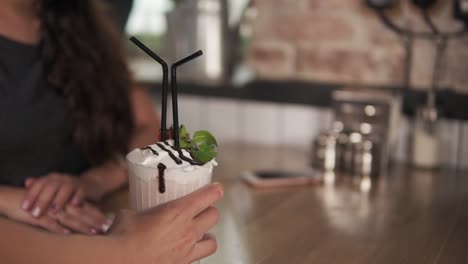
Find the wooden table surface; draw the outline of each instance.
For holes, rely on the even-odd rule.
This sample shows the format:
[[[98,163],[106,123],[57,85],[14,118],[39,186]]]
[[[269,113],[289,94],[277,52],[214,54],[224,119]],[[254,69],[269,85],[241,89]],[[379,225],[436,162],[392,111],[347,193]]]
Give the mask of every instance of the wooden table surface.
[[[218,206],[223,217],[213,232],[217,237],[219,246],[216,254],[202,261],[202,264],[218,264],[231,263],[235,264],[352,263],[438,263],[449,264],[468,263],[468,174],[447,169],[438,171],[419,171],[396,165],[386,176],[373,181],[370,191],[365,192],[361,190],[359,182],[348,177],[337,177],[335,182],[316,186],[270,190],[255,190],[243,183],[239,176],[241,171],[249,169],[299,169],[307,167],[308,153],[297,149],[284,149],[243,144],[227,144],[220,148],[219,166],[215,170],[215,180],[224,184],[226,190],[224,199]],[[110,197],[104,204],[109,210],[127,207],[128,193],[123,191]]]

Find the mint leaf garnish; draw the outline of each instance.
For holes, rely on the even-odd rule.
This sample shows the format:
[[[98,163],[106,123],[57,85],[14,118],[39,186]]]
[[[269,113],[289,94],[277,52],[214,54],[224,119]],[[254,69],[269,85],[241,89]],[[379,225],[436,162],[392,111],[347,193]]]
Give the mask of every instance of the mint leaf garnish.
[[[180,147],[183,149],[190,149],[192,145],[189,132],[187,130],[184,125],[181,125],[179,132],[179,139]]]
[[[217,156],[217,152],[212,151],[206,152],[205,152],[198,150],[192,150],[191,154],[198,162],[205,163],[209,162]]]
[[[211,145],[218,146],[217,142],[213,135],[207,131],[203,130],[199,131],[197,131],[194,133],[193,142],[197,145]]]
[[[190,135],[185,126],[183,125],[181,125],[179,130],[179,134],[180,138],[186,138],[190,139]]]
[[[190,135],[186,128],[182,125],[179,131],[179,135],[180,147],[189,151],[192,157],[197,161],[204,164],[214,159],[217,155],[216,148],[218,144],[214,136],[209,132],[205,130],[196,131],[193,136],[193,139],[190,138]]]

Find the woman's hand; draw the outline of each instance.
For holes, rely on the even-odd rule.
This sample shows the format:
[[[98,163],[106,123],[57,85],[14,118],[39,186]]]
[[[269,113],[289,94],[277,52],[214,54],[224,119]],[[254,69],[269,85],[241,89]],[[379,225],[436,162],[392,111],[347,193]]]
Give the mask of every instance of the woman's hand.
[[[85,185],[79,178],[64,174],[56,173],[52,173],[44,177],[38,178],[28,178],[25,183],[27,190],[27,192],[21,205],[23,209],[31,213],[32,216],[38,218],[45,214],[50,210],[55,213],[59,212],[61,210],[69,203],[77,206],[81,204],[85,198]]]
[[[122,263],[133,263],[188,264],[208,256],[216,252],[217,244],[215,238],[207,233],[218,221],[220,217],[218,210],[213,205],[223,197],[223,190],[219,184],[211,184],[205,188],[180,199],[165,204],[143,214],[139,215],[130,211],[123,212],[116,218],[116,222],[111,229],[110,237],[123,238],[126,255]]]
[[[26,193],[25,189],[15,188],[3,188],[1,194],[2,203],[0,207],[3,214],[9,218],[16,221],[39,227],[54,233],[70,234],[72,231],[89,235],[94,235],[100,233],[105,233],[113,221],[106,218],[104,214],[99,211],[96,207],[86,202],[79,206],[75,206],[71,205],[67,206],[62,210],[55,214],[50,212],[39,217],[33,217],[27,212],[21,209],[20,206],[21,201]]]
[[[112,224],[113,219],[108,218],[96,207],[88,202],[84,202],[84,203],[78,206],[72,205],[65,206],[65,208],[56,213],[49,213],[48,216],[50,216],[57,220],[61,225],[75,232],[90,235],[94,235],[99,234],[106,233]]]
[[[69,234],[72,232],[67,228],[66,228],[61,225],[52,217],[48,215],[45,215],[39,218],[32,217],[29,213],[25,211],[20,208],[20,204],[26,192],[24,189],[16,188],[2,188],[0,200],[1,202],[1,213],[7,217],[13,220],[31,225],[36,226],[55,233]]]

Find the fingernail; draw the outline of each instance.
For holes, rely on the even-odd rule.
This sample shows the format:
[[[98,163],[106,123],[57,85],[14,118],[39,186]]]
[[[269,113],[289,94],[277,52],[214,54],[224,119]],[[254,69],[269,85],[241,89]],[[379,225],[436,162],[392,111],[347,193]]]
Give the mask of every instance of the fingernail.
[[[66,229],[64,229],[63,232],[65,235],[68,235],[72,232],[70,230]]]
[[[30,206],[30,202],[28,200],[24,200],[21,206],[23,208],[21,209],[28,210]]]
[[[75,205],[79,205],[80,203],[80,201],[79,200],[75,198],[75,199],[72,200],[72,204]]]
[[[41,209],[38,207],[36,207],[32,212],[32,216],[36,218],[39,217],[40,213],[41,213]]]
[[[101,230],[105,233],[110,229],[111,225],[106,223],[107,224],[102,224],[101,226]]]
[[[214,187],[215,185],[220,195],[222,196],[224,195],[224,191],[221,184],[217,182],[213,183]]]
[[[54,214],[56,214],[61,210],[60,206],[59,206],[55,204],[53,204],[52,207]]]
[[[93,228],[92,229],[91,227],[90,232],[95,235],[96,233],[97,235],[97,230]]]
[[[108,225],[112,225],[114,221],[114,217],[109,217],[108,219],[107,217],[106,224]]]

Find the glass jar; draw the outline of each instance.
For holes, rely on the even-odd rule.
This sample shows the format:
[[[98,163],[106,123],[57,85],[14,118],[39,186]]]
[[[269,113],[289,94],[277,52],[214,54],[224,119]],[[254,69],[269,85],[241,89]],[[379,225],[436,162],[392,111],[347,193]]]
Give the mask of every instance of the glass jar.
[[[414,126],[413,133],[412,156],[412,164],[417,167],[430,169],[440,167],[440,158],[439,154],[440,146],[440,141],[438,135],[439,126],[437,110],[434,108],[426,107],[418,109],[418,110]]]

